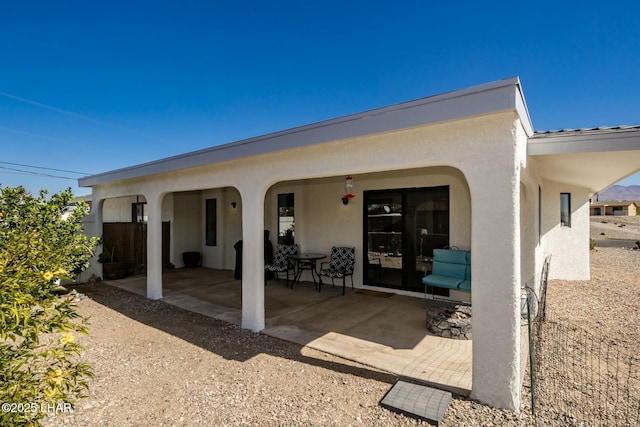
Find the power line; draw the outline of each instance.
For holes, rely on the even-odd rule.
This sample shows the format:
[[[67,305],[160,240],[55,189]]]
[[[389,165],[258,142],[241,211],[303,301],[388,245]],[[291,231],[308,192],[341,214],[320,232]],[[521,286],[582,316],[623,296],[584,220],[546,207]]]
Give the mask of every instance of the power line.
[[[0,165],[0,169],[8,170],[13,172],[8,172],[11,173],[16,173],[28,175],[39,176],[61,179],[74,180],[78,180],[76,179],[78,178],[55,175],[29,171],[18,169],[1,166]]]
[[[19,172],[16,168],[14,173],[13,170],[15,169],[10,169],[0,166],[0,175],[22,175],[33,176],[37,176],[41,175],[41,174],[36,173],[38,172],[30,172],[26,171],[22,172]],[[63,178],[66,179],[71,179],[75,180],[77,178]],[[48,175],[42,174],[43,177]]]
[[[0,161],[0,164],[5,164],[14,166],[29,167],[27,168],[40,169],[61,172],[71,173],[83,175],[90,175],[89,173],[83,172],[74,171],[52,168],[38,166],[16,163]]]

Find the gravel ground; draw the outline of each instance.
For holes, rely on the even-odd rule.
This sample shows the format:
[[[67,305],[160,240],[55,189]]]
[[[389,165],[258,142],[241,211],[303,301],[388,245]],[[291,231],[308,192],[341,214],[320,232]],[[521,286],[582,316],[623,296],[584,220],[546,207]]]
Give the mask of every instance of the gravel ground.
[[[640,354],[640,300],[637,295],[640,288],[640,250],[610,247],[597,248],[591,252],[591,281],[551,281],[548,290],[548,304],[554,315],[566,320],[595,335],[602,336],[610,342],[625,348],[632,354]]]
[[[250,332],[229,324],[103,285],[78,285],[78,291],[87,296],[78,302],[81,314],[91,317],[90,335],[79,338],[86,348],[84,357],[94,368],[96,375],[88,397],[80,400],[73,412],[60,414],[46,420],[46,426],[261,426],[265,425],[326,426],[404,426],[428,424],[381,408],[378,403],[396,380],[393,376],[364,367],[349,361],[267,336]],[[548,306],[569,320],[637,351],[640,345],[639,310],[635,273],[640,265],[640,251],[615,248],[602,248],[592,253],[592,280],[577,282],[551,281],[548,294]],[[497,410],[455,395],[441,426],[563,426],[567,422],[557,419],[533,419],[528,412],[528,395],[525,387],[523,395],[523,410],[519,413]],[[630,319],[632,326],[623,325],[616,316],[593,316],[606,312],[622,313]]]

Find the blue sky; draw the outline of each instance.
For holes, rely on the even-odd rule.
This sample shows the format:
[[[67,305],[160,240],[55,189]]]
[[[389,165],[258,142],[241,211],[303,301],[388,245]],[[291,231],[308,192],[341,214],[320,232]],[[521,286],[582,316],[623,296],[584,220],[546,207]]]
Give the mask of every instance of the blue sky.
[[[640,124],[640,24],[640,1],[594,2],[575,1],[535,2],[324,1],[320,2],[276,1],[64,1],[26,1],[1,2],[0,8],[0,184],[55,191],[71,186],[76,195],[90,192],[72,180],[23,174],[26,170],[43,174],[77,178],[76,172],[93,174],[249,137],[514,76],[520,77],[535,130]],[[623,182],[640,185],[640,175]],[[32,165],[54,169],[31,169],[21,165]]]

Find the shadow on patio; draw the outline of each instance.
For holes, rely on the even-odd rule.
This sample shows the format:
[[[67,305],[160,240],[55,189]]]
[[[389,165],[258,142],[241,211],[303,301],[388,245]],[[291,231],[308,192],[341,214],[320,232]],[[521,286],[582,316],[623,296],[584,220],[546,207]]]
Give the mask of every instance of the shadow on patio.
[[[266,326],[262,333],[355,361],[403,377],[430,384],[463,395],[469,395],[471,387],[472,342],[435,337],[427,332],[425,320],[425,303],[423,299],[380,292],[361,290],[349,291],[343,297],[341,287],[323,286],[322,293],[316,292],[312,282],[295,283],[293,289],[286,288],[284,280],[269,280],[265,290]],[[233,279],[233,271],[197,268],[165,271],[163,278],[163,301],[197,313],[236,324],[241,323],[241,281]],[[105,283],[145,296],[146,276],[136,276]]]

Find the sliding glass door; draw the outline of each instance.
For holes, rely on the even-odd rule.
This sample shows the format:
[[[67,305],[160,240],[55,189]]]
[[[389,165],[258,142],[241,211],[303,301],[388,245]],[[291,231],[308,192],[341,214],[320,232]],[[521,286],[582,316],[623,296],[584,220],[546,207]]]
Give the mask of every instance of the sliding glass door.
[[[367,249],[365,284],[417,291],[424,291],[421,281],[425,271],[430,269],[430,260],[433,255],[433,249],[449,246],[449,186],[436,187],[369,191],[364,193],[365,202],[364,223],[364,245]]]

